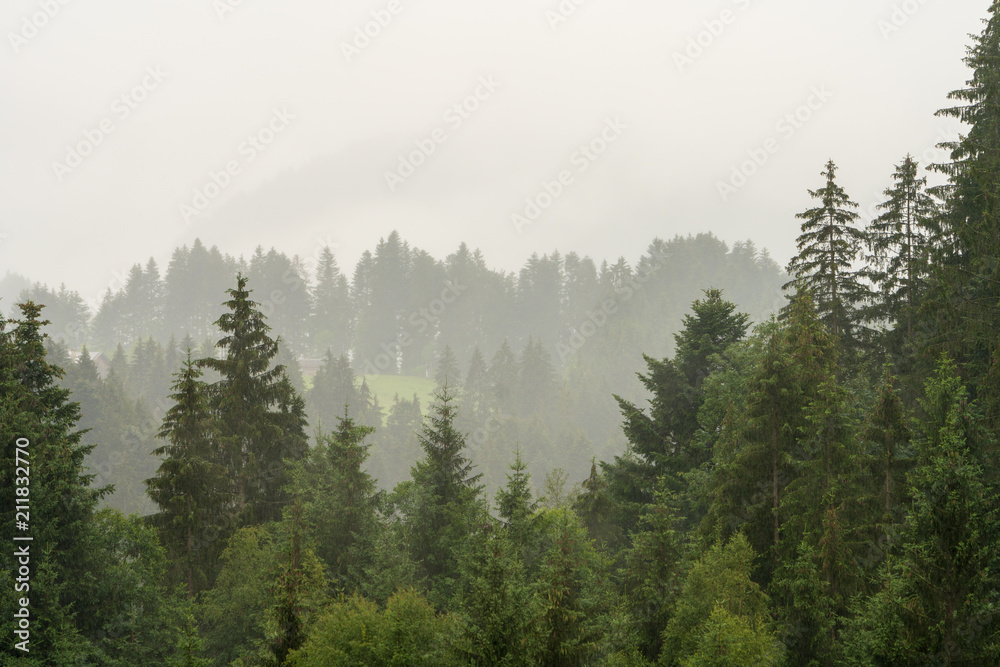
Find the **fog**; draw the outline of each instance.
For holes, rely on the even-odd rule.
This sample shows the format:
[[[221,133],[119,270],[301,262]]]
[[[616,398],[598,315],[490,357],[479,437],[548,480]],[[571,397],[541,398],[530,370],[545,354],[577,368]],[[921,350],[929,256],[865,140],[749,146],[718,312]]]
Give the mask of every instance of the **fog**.
[[[94,307],[108,286],[118,290],[129,267],[152,256],[164,267],[173,248],[198,238],[233,255],[250,254],[257,244],[308,257],[330,244],[344,267],[393,230],[439,257],[463,242],[483,249],[490,264],[513,271],[533,252],[576,251],[598,259],[637,258],[651,238],[710,231],[729,242],[751,238],[783,264],[792,255],[801,212],[827,158],[838,162],[843,186],[865,209],[877,202],[895,165],[909,152],[925,163],[945,156],[933,146],[961,128],[933,115],[968,76],[960,60],[989,3],[850,0],[834,3],[579,0],[491,3],[409,1],[342,3],[208,0],[155,3],[20,1],[5,2],[0,17],[5,36],[0,63],[0,267],[52,285],[65,282]]]

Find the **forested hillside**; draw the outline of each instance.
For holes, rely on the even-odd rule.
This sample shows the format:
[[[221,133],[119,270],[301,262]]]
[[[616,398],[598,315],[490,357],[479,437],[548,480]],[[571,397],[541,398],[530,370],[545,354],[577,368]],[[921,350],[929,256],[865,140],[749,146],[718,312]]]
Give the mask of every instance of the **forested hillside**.
[[[83,406],[84,441],[97,445],[88,462],[115,490],[106,502],[125,511],[153,511],[142,484],[156,469],[154,436],[169,405],[169,387],[189,347],[195,358],[214,356],[226,291],[241,272],[274,338],[281,340],[275,362],[286,366],[291,382],[307,401],[308,432],[332,428],[348,404],[350,417],[376,429],[368,469],[386,490],[407,477],[420,452],[416,436],[435,386],[447,382],[465,407],[459,419],[489,489],[503,485],[509,454],[520,446],[539,484],[549,469],[562,468],[576,480],[587,474],[591,457],[607,458],[625,446],[613,392],[638,400],[642,389],[634,374],[642,368],[642,354],[667,355],[688,305],[707,285],[720,288],[761,322],[783,303],[780,287],[786,277],[768,255],[748,241],[730,248],[710,234],[653,242],[637,261],[598,262],[572,253],[533,255],[516,275],[488,268],[482,253],[461,246],[442,261],[408,245],[394,232],[359,260],[349,280],[330,248],[322,247],[310,261],[260,249],[249,260],[229,256],[199,243],[177,249],[163,277],[153,259],[134,266],[121,288],[107,293],[97,313],[91,315],[79,294],[63,286],[57,291],[39,284],[19,292],[19,299],[45,304],[51,356],[68,372],[62,382]],[[421,378],[422,393],[375,393],[371,388],[395,383],[371,380],[373,375]],[[103,380],[93,364],[78,353],[103,353],[111,370]],[[304,379],[299,359],[308,359],[312,373]]]
[[[14,512],[31,497],[31,588],[20,588],[15,550],[0,550],[3,610],[30,608],[31,653],[12,648],[23,626],[17,614],[0,617],[3,665],[742,665],[1000,665],[1000,208],[1000,3],[994,3],[984,30],[967,53],[972,76],[943,113],[969,125],[943,165],[922,165],[909,155],[886,167],[884,198],[875,220],[863,221],[834,161],[817,164],[794,255],[784,271],[749,242],[730,248],[711,235],[654,241],[636,262],[598,263],[576,254],[532,256],[517,276],[489,269],[482,254],[464,247],[440,261],[390,234],[346,276],[326,248],[313,266],[274,250],[236,259],[198,243],[177,250],[163,277],[153,261],[137,267],[91,318],[73,290],[31,286],[0,329],[0,421],[6,545],[19,545]],[[366,379],[373,376],[419,377],[435,384],[433,401],[402,395],[380,402]],[[945,175],[945,185],[928,188],[926,167]],[[306,379],[299,361],[322,360]],[[108,355],[104,378],[92,351]]]

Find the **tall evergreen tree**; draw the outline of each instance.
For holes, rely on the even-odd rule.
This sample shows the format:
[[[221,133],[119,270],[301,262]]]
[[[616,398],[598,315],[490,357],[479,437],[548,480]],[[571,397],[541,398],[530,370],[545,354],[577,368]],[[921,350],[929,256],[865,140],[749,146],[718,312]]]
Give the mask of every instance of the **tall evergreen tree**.
[[[282,489],[286,478],[285,461],[301,458],[306,450],[304,404],[292,387],[280,365],[271,367],[271,361],[278,353],[278,342],[268,336],[269,328],[246,287],[247,279],[238,274],[236,287],[227,291],[232,298],[224,304],[230,310],[215,322],[224,335],[215,345],[226,353],[222,359],[206,358],[199,360],[198,365],[219,372],[221,379],[208,387],[210,404],[217,420],[220,457],[234,486],[235,509],[242,523],[255,524],[280,518],[285,495]]]
[[[168,441],[152,453],[164,457],[155,477],[146,481],[147,492],[160,511],[149,519],[158,529],[160,540],[166,549],[174,581],[185,583],[189,598],[211,585],[214,563],[222,543],[212,539],[223,524],[227,509],[226,470],[216,459],[216,422],[209,408],[205,385],[200,381],[201,373],[192,360],[189,349],[186,361],[175,377],[171,399],[175,403],[165,415],[158,437]]]
[[[674,337],[677,351],[674,359],[657,360],[644,355],[649,372],[638,376],[651,395],[648,414],[631,402],[616,396],[623,419],[625,434],[629,441],[630,457],[618,457],[610,464],[603,464],[607,474],[611,493],[619,507],[621,527],[627,531],[635,530],[644,505],[651,503],[657,477],[665,475],[665,482],[676,496],[682,495],[686,484],[684,475],[704,464],[711,458],[711,451],[703,449],[694,437],[698,429],[698,414],[703,398],[703,382],[713,369],[714,357],[745,337],[748,316],[737,312],[735,305],[723,299],[721,290],[709,289],[704,292],[706,299],[692,302],[692,313],[685,316],[683,329]],[[691,522],[697,521],[698,517],[690,516]]]
[[[460,652],[470,665],[480,665],[484,667],[536,664],[541,637],[534,623],[536,600],[532,594],[517,545],[513,539],[513,535],[501,529],[500,524],[483,511],[474,524],[465,545],[460,563],[461,579],[458,592],[458,603],[465,621],[459,647]]]
[[[487,375],[490,390],[491,408],[502,415],[513,415],[517,404],[516,394],[519,376],[519,369],[518,362],[506,339],[505,339],[491,360]]]
[[[867,499],[868,523],[871,530],[868,545],[869,557],[864,560],[871,575],[882,565],[902,526],[905,504],[909,494],[906,474],[913,462],[910,447],[912,435],[908,423],[908,414],[895,389],[896,380],[887,369],[874,404],[869,411],[861,435],[862,441],[866,448],[866,466],[870,472],[869,487],[872,491]]]
[[[414,531],[412,542],[413,555],[423,575],[429,577],[439,603],[449,598],[457,575],[457,555],[460,551],[460,546],[471,527],[481,490],[478,482],[481,476],[472,472],[473,466],[466,456],[465,436],[454,429],[456,409],[452,404],[453,396],[445,391],[437,394],[432,414],[419,439],[425,457],[416,463],[411,472],[416,492],[416,505],[413,509],[414,513],[408,520]]]
[[[308,410],[313,426],[328,430],[335,426],[346,405],[350,417],[360,419],[363,414],[360,395],[356,386],[355,374],[345,353],[336,358],[332,351],[328,349],[323,362],[313,378],[312,388],[306,394]]]
[[[498,490],[496,496],[498,514],[505,528],[510,534],[512,541],[521,551],[522,560],[528,561],[530,557],[529,552],[533,546],[536,527],[535,513],[539,506],[538,501],[533,498],[530,482],[531,477],[518,449],[515,455],[515,460],[510,466],[506,486]]]
[[[930,296],[924,307],[926,321],[935,325],[927,343],[933,350],[947,352],[962,368],[973,398],[982,397],[984,409],[994,429],[1000,424],[1000,397],[996,391],[1000,368],[1000,269],[996,259],[1000,252],[1000,206],[993,195],[1000,187],[1000,137],[996,130],[1000,122],[1000,69],[996,64],[1000,46],[1000,3],[993,1],[983,32],[975,36],[964,60],[972,73],[965,86],[948,94],[957,105],[939,110],[936,115],[955,118],[970,127],[957,141],[943,143],[942,147],[951,151],[949,163],[931,166],[948,175],[947,204],[941,225],[936,231],[936,247],[932,262],[934,269]]]
[[[333,252],[329,247],[323,247],[318,261],[312,294],[312,329],[311,344],[316,353],[329,349],[335,354],[345,353],[350,347],[353,318],[352,306],[346,277],[342,275]]]
[[[917,463],[909,477],[913,492],[913,507],[908,514],[899,556],[890,563],[884,588],[866,606],[847,645],[850,651],[882,664],[996,664],[1000,657],[1000,610],[997,606],[997,590],[1000,579],[1000,499],[995,489],[984,484],[983,469],[978,459],[982,449],[981,433],[976,427],[980,416],[957,375],[955,364],[944,358],[934,376],[928,380],[922,405],[923,417],[916,425]]]
[[[902,163],[896,166],[893,176],[894,184],[885,191],[886,201],[877,207],[884,212],[866,228],[866,240],[870,253],[868,257],[869,274],[879,294],[867,318],[898,327],[908,340],[913,340],[917,304],[930,268],[929,261],[930,228],[939,212],[937,204],[927,190],[927,179],[918,176],[918,162],[908,154]]]
[[[861,333],[859,310],[869,299],[868,291],[854,263],[862,249],[865,239],[864,232],[855,225],[859,215],[853,210],[858,207],[836,181],[837,166],[830,159],[821,173],[827,180],[823,188],[809,191],[810,196],[818,201],[818,205],[796,215],[803,220],[802,231],[797,240],[798,254],[790,261],[787,271],[794,278],[784,286],[811,291],[821,319],[834,335],[855,343]]]
[[[30,301],[18,304],[20,319],[1,320],[0,333],[0,433],[4,447],[0,454],[0,485],[4,498],[3,522],[0,533],[7,547],[0,552],[0,603],[6,611],[0,623],[0,633],[5,639],[0,654],[13,665],[14,656],[39,658],[40,664],[70,664],[82,660],[88,649],[87,630],[98,631],[88,624],[86,616],[102,601],[92,597],[94,581],[87,572],[91,556],[87,551],[96,504],[110,489],[89,487],[95,475],[85,472],[84,459],[91,447],[80,444],[83,433],[75,429],[80,416],[79,405],[69,400],[69,391],[56,385],[64,371],[46,361],[43,328],[48,322],[40,318],[42,307]],[[30,637],[17,637],[18,621],[13,615],[22,596],[30,599]],[[14,550],[29,552],[30,582],[16,580],[21,564]],[[14,647],[21,639],[28,639],[26,654]],[[32,537],[31,541],[14,541],[14,537]],[[24,509],[17,499],[29,499]],[[29,582],[30,591],[22,586]]]
[[[676,526],[677,522],[672,509],[670,494],[661,480],[654,495],[654,501],[640,518],[638,529],[631,537],[631,544],[625,553],[620,574],[633,619],[637,626],[637,642],[639,651],[650,661],[656,660],[662,649],[662,634],[671,615],[681,584],[681,535]]]
[[[375,429],[357,425],[346,415],[340,418],[335,431],[318,435],[316,444],[290,471],[289,491],[293,500],[301,505],[302,516],[316,542],[316,554],[324,562],[331,585],[337,590],[347,592],[359,590],[363,582],[363,572],[371,562],[378,529],[378,510],[381,498],[374,481],[364,468],[369,454],[369,445],[363,442]]]

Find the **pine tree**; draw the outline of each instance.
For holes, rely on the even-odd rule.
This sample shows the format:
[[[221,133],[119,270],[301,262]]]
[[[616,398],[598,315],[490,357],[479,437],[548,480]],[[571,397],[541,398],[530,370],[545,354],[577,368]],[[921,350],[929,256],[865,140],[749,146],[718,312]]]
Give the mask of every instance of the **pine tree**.
[[[228,510],[226,470],[222,464],[215,461],[217,426],[208,404],[205,385],[200,381],[201,373],[192,360],[189,349],[186,361],[175,377],[171,398],[174,404],[165,415],[158,436],[168,442],[152,452],[164,458],[155,477],[146,480],[147,492],[160,511],[149,520],[158,528],[161,543],[166,547],[175,582],[185,582],[189,598],[207,588],[213,579],[214,560],[221,544],[212,539],[221,526]]]
[[[476,346],[471,357],[463,386],[464,390],[464,411],[473,413],[472,421],[480,425],[485,419],[487,412],[488,389],[487,370],[485,359],[479,347]]]
[[[737,312],[734,304],[723,300],[721,290],[709,289],[704,292],[706,299],[692,302],[692,313],[685,316],[683,329],[674,337],[677,351],[674,359],[657,360],[645,355],[648,372],[638,377],[652,396],[648,414],[631,402],[616,396],[623,419],[625,434],[629,441],[630,457],[616,457],[612,464],[604,466],[612,495],[619,507],[621,527],[627,531],[635,531],[639,517],[652,499],[657,477],[665,475],[665,482],[675,495],[682,496],[686,485],[684,475],[706,463],[711,457],[711,451],[700,447],[694,438],[698,428],[698,414],[703,398],[702,384],[713,368],[713,358],[745,336],[748,316]],[[700,519],[692,512],[685,512],[692,523]]]
[[[995,490],[984,484],[982,467],[977,459],[982,450],[981,433],[977,431],[978,411],[961,382],[954,363],[944,358],[934,376],[928,380],[922,405],[923,417],[916,426],[917,463],[909,478],[913,491],[913,508],[908,514],[898,557],[892,561],[885,586],[864,609],[848,646],[884,664],[996,664],[1000,657],[1000,612],[995,601],[1000,573],[1000,499]]]
[[[1000,209],[993,195],[1000,187],[1000,142],[996,130],[1000,120],[1000,72],[995,62],[1000,48],[1000,4],[992,2],[982,34],[975,36],[964,60],[972,73],[965,86],[948,94],[958,105],[939,110],[936,115],[955,118],[970,127],[957,141],[943,143],[941,147],[951,151],[949,163],[931,166],[949,177],[949,184],[942,189],[947,195],[947,204],[940,227],[936,232],[931,293],[923,307],[927,323],[934,327],[926,342],[933,350],[948,353],[962,368],[973,398],[980,398],[993,428],[1000,424],[1000,397],[996,391],[996,379],[1000,374],[1000,312],[996,307],[1000,299],[1000,266],[995,259],[1000,253]]]
[[[589,477],[581,485],[581,490],[572,507],[588,530],[588,534],[598,545],[612,553],[616,553],[622,541],[622,529],[613,522],[614,502],[607,489],[608,485],[606,480],[598,473],[596,460],[592,459]]]
[[[534,623],[536,601],[529,586],[518,546],[513,540],[513,535],[502,529],[485,511],[474,524],[465,545],[460,564],[461,579],[458,594],[458,605],[465,620],[459,650],[468,664],[486,667],[534,664],[537,659],[540,637]]]
[[[226,353],[223,359],[203,358],[198,365],[219,372],[221,380],[209,386],[210,405],[217,419],[220,457],[234,486],[235,510],[241,522],[255,524],[279,518],[285,498],[282,488],[286,478],[284,461],[301,458],[306,449],[304,405],[286,377],[282,366],[270,366],[278,351],[278,342],[268,336],[269,328],[246,287],[247,279],[238,274],[236,288],[227,290],[232,299],[225,303],[230,312],[224,314],[215,322],[224,335],[215,345]]]
[[[737,534],[727,544],[716,543],[698,560],[686,578],[672,616],[663,634],[664,645],[659,664],[700,665],[704,664],[776,666],[782,664],[783,652],[781,645],[769,627],[768,598],[751,578],[753,568],[754,552],[744,535]]]
[[[871,536],[866,567],[873,573],[882,565],[888,552],[895,542],[904,518],[904,504],[909,495],[908,487],[905,477],[912,463],[910,448],[912,434],[907,421],[907,413],[895,389],[896,380],[887,368],[875,402],[869,412],[861,434],[862,440],[867,449],[867,467],[870,472],[870,488],[874,490],[867,500]]]
[[[517,393],[519,414],[526,417],[540,414],[551,417],[551,406],[555,405],[559,397],[560,383],[556,370],[552,363],[551,358],[539,339],[533,339],[530,335],[518,363],[520,372]]]
[[[352,326],[352,307],[346,277],[341,274],[332,250],[328,247],[324,247],[321,252],[316,270],[315,286],[312,292],[312,346],[315,351],[329,350],[338,355],[346,352],[350,346]]]
[[[432,415],[419,438],[425,457],[416,463],[411,472],[416,494],[416,505],[408,522],[414,531],[411,545],[413,556],[423,575],[429,577],[436,592],[436,601],[440,602],[449,598],[457,573],[457,556],[461,544],[470,529],[481,490],[478,484],[481,475],[472,473],[472,464],[466,457],[465,437],[454,429],[456,409],[452,404],[453,398],[448,392],[437,393]]]
[[[625,553],[620,574],[633,619],[637,626],[637,648],[651,662],[661,653],[662,633],[673,610],[673,606],[679,592],[681,580],[681,534],[676,528],[677,521],[671,508],[672,499],[661,479],[654,496],[654,501],[640,518],[638,529],[631,537],[631,544]]]
[[[541,605],[537,622],[543,637],[543,648],[537,664],[549,667],[567,667],[586,663],[598,652],[600,618],[611,597],[602,579],[604,565],[586,535],[586,530],[571,510],[557,509],[546,513],[548,547],[544,551],[537,586]]]
[[[363,571],[370,564],[378,527],[378,510],[381,499],[374,480],[364,468],[369,455],[369,445],[363,442],[375,429],[357,425],[346,415],[340,418],[335,431],[318,435],[316,444],[290,471],[289,491],[293,500],[301,505],[303,517],[316,541],[316,554],[326,564],[328,578],[335,590],[350,592],[357,590],[363,584]]]
[[[808,295],[801,294],[792,301],[787,323],[783,326],[770,324],[761,330],[758,357],[749,382],[744,413],[731,416],[716,447],[712,480],[709,485],[714,500],[707,520],[714,525],[715,538],[726,538],[738,527],[745,533],[755,551],[763,557],[757,581],[767,583],[784,554],[795,553],[796,538],[786,544],[782,539],[782,526],[789,518],[784,501],[788,486],[799,474],[799,462],[806,458],[802,433],[808,427],[807,409],[816,397],[823,382],[829,381],[834,368],[835,356],[831,336],[820,322]]]
[[[861,334],[858,309],[866,303],[869,297],[859,271],[853,267],[865,240],[864,232],[854,225],[859,215],[853,210],[858,207],[836,182],[836,165],[830,159],[821,175],[827,179],[824,188],[809,191],[810,197],[819,200],[819,205],[795,216],[803,220],[801,233],[797,240],[798,254],[790,261],[787,271],[794,278],[783,287],[811,291],[822,321],[836,337],[843,337],[854,345]]]
[[[521,456],[520,449],[515,452],[515,460],[509,467],[506,486],[498,490],[496,496],[498,513],[504,528],[510,535],[512,542],[520,551],[522,559],[528,562],[533,551],[537,526],[537,522],[534,517],[539,505],[538,501],[533,499],[530,482],[531,477]]]
[[[90,647],[86,635],[98,629],[88,624],[89,617],[103,600],[93,598],[93,582],[88,573],[91,556],[87,549],[96,505],[111,489],[90,487],[95,475],[86,473],[83,460],[92,447],[80,444],[83,433],[75,428],[80,417],[79,404],[70,401],[70,392],[55,384],[64,372],[46,360],[41,307],[30,301],[18,304],[20,319],[0,320],[0,435],[5,446],[0,454],[0,484],[4,497],[3,522],[0,533],[7,547],[0,554],[0,604],[6,611],[0,623],[0,634],[6,638],[0,652],[7,659],[29,655],[52,663],[83,661]],[[14,644],[28,638],[15,635],[18,624],[12,613],[21,607],[17,601],[29,592],[17,579],[20,565],[14,549],[30,552],[30,640],[27,655],[15,649]],[[17,537],[30,536],[32,541],[13,541]],[[28,498],[27,507],[15,500]]]
[[[332,428],[347,405],[348,415],[357,420],[361,415],[361,398],[355,385],[355,374],[345,353],[335,358],[332,350],[328,349],[322,364],[314,376],[312,386],[307,395],[308,413],[311,417],[313,426],[328,429]]]
[[[893,177],[894,185],[885,191],[886,201],[877,207],[884,212],[866,228],[866,241],[870,254],[867,258],[870,269],[869,274],[879,295],[867,319],[898,327],[908,340],[913,340],[917,304],[929,271],[930,225],[939,213],[937,204],[927,191],[927,179],[918,177],[918,163],[908,154],[901,165],[897,165]]]

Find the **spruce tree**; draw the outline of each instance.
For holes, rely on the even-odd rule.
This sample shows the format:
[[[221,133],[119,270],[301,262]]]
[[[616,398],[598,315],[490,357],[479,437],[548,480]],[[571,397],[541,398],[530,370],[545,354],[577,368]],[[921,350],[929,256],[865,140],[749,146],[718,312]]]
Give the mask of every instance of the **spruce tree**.
[[[458,649],[468,664],[485,667],[535,664],[540,646],[540,635],[534,623],[536,600],[532,594],[519,551],[512,534],[501,529],[500,525],[484,511],[477,519],[466,542],[460,564],[461,579],[458,594],[458,605],[465,621]]]
[[[232,298],[224,304],[229,310],[215,322],[224,335],[215,345],[226,354],[220,359],[208,357],[200,360],[199,365],[219,373],[221,379],[209,386],[209,400],[218,425],[219,456],[233,485],[235,510],[241,523],[251,525],[279,518],[286,498],[282,488],[286,480],[285,461],[301,458],[306,450],[304,405],[286,377],[282,365],[271,367],[271,360],[277,355],[279,343],[268,335],[269,328],[246,286],[246,278],[238,274],[236,288],[227,290]]]
[[[867,303],[869,295],[859,270],[854,268],[854,263],[862,249],[865,239],[864,232],[854,225],[859,217],[854,210],[858,207],[836,181],[837,166],[830,159],[821,173],[827,180],[823,188],[809,191],[810,196],[818,201],[818,205],[796,215],[803,220],[802,231],[797,240],[798,253],[789,263],[787,271],[794,278],[783,287],[811,291],[821,319],[834,335],[856,344],[861,333],[859,309]]]
[[[956,101],[956,106],[939,110],[936,115],[955,118],[970,127],[957,141],[942,143],[942,147],[951,151],[949,162],[931,167],[948,175],[946,211],[936,232],[931,291],[923,308],[926,320],[933,328],[926,342],[933,350],[947,352],[962,368],[973,398],[982,398],[983,407],[994,429],[1000,424],[1000,392],[996,391],[1000,368],[1000,267],[995,258],[1000,254],[1000,206],[994,196],[1000,187],[1000,139],[996,129],[1000,123],[1000,68],[996,63],[1000,50],[1000,3],[993,1],[983,32],[974,38],[964,60],[972,74],[964,87],[950,93],[948,98]]]
[[[293,500],[301,505],[302,517],[316,541],[316,555],[326,564],[328,578],[335,590],[350,592],[358,590],[363,583],[363,571],[371,563],[378,530],[378,510],[382,494],[377,490],[375,481],[364,468],[369,455],[369,445],[364,441],[375,429],[358,425],[347,415],[340,417],[335,431],[320,434],[315,445],[290,471],[289,492]]]
[[[517,390],[520,371],[516,357],[505,339],[491,360],[487,374],[490,391],[490,407],[501,415],[514,415],[517,404]]]
[[[769,625],[768,598],[751,578],[755,553],[744,535],[736,534],[727,544],[716,543],[698,560],[686,578],[671,618],[663,634],[663,650],[659,660],[662,665],[753,665],[778,667],[782,662],[784,650]]]
[[[885,191],[886,201],[877,207],[884,212],[869,225],[865,232],[867,245],[870,253],[867,258],[869,266],[868,276],[873,281],[878,295],[868,316],[870,320],[881,321],[890,326],[898,327],[908,340],[912,340],[917,306],[929,270],[930,228],[939,212],[937,204],[927,190],[927,178],[918,177],[918,163],[908,154],[902,163],[897,166],[893,175],[894,185]]]
[[[418,439],[425,455],[411,470],[416,496],[413,515],[407,518],[413,533],[411,545],[414,559],[418,564],[421,574],[429,578],[438,604],[449,598],[457,575],[457,554],[464,539],[471,527],[481,490],[478,482],[482,475],[472,473],[473,465],[466,456],[465,436],[454,429],[456,409],[452,404],[453,396],[445,391],[437,394],[432,414]]]
[[[171,399],[174,403],[164,417],[158,436],[168,442],[152,452],[164,458],[154,478],[146,480],[147,492],[160,511],[149,519],[158,529],[161,542],[166,547],[174,581],[185,583],[189,598],[211,585],[212,573],[221,544],[212,539],[223,524],[228,508],[226,468],[216,460],[217,425],[208,405],[205,385],[200,381],[201,373],[192,360],[189,349],[186,361],[175,377]]]
[[[0,622],[0,634],[5,638],[0,655],[13,662],[13,656],[38,658],[44,665],[84,661],[91,646],[86,636],[98,630],[87,623],[101,600],[93,597],[94,580],[88,573],[90,539],[97,501],[110,492],[109,487],[91,488],[94,475],[86,472],[83,460],[92,447],[80,444],[83,433],[75,429],[80,417],[79,404],[70,401],[70,392],[56,385],[63,371],[46,360],[43,329],[48,322],[40,318],[42,307],[30,301],[18,304],[21,318],[0,320],[0,439],[4,444],[0,457],[0,487],[3,491],[3,520],[0,533],[7,548],[0,550],[0,604],[6,612]],[[26,653],[16,649],[18,623],[13,614],[22,596],[30,599],[30,639]],[[29,551],[30,590],[15,590],[20,564],[14,549]],[[14,537],[31,537],[32,541],[14,541]],[[27,497],[26,508],[15,500]]]
[[[913,491],[913,506],[907,517],[898,555],[886,570],[885,587],[865,606],[848,644],[851,652],[863,654],[883,664],[996,664],[1000,658],[1000,617],[996,593],[1000,579],[1000,498],[994,488],[984,484],[983,469],[978,459],[983,445],[976,423],[981,419],[976,405],[970,402],[952,361],[943,359],[933,377],[928,380],[921,404],[923,415],[916,425],[917,464],[908,477]]]
[[[341,273],[332,250],[328,247],[323,247],[316,268],[315,285],[312,291],[312,330],[311,345],[316,352],[329,350],[338,355],[346,352],[350,346],[353,316],[347,280]]]
[[[671,615],[681,584],[682,537],[676,527],[677,521],[671,508],[672,499],[661,479],[654,495],[654,500],[640,518],[638,529],[631,535],[631,544],[625,553],[620,575],[631,613],[637,627],[637,643],[639,651],[650,661],[654,661],[661,652],[662,634]]]
[[[908,422],[908,414],[895,389],[896,379],[887,368],[875,402],[869,411],[861,433],[862,442],[866,449],[865,456],[866,467],[869,471],[869,487],[873,492],[865,499],[871,536],[867,547],[869,555],[864,561],[871,575],[882,565],[890,549],[897,540],[903,521],[905,503],[909,495],[906,474],[912,464],[912,455],[910,446],[912,435]]]
[[[313,426],[328,430],[335,427],[346,406],[349,414],[353,419],[360,419],[363,414],[360,395],[356,386],[355,374],[345,353],[336,358],[332,351],[328,349],[322,364],[314,376],[311,389],[306,394],[308,410]]]
[[[561,384],[550,356],[539,339],[535,339],[529,336],[527,343],[522,351],[519,363],[518,407],[520,416],[527,417],[541,414],[547,418],[551,418],[551,407],[557,403]]]
[[[683,329],[674,337],[677,351],[675,358],[658,360],[644,355],[648,371],[638,377],[651,395],[648,414],[631,402],[616,396],[623,419],[630,457],[617,456],[611,464],[603,464],[612,496],[618,505],[620,526],[626,531],[634,531],[645,506],[652,502],[657,477],[665,476],[664,481],[675,495],[682,496],[686,486],[684,475],[707,463],[711,457],[711,451],[704,448],[694,439],[698,428],[698,414],[703,398],[703,382],[713,369],[714,357],[745,337],[748,316],[737,312],[735,305],[723,299],[721,290],[709,289],[704,292],[706,298],[696,300],[691,304],[692,313],[685,316]],[[692,524],[700,518],[686,511]]]
[[[516,450],[515,460],[509,467],[510,472],[507,473],[507,484],[497,491],[496,497],[498,513],[504,528],[510,535],[512,542],[521,552],[522,559],[527,562],[533,550],[537,529],[535,513],[540,504],[533,497],[530,484],[531,477],[521,456],[520,450]]]
[[[607,489],[608,485],[603,476],[598,473],[596,460],[592,459],[589,477],[581,485],[581,489],[573,504],[573,509],[587,528],[589,536],[601,547],[615,554],[620,547],[622,539],[622,530],[614,521],[614,502]]]

